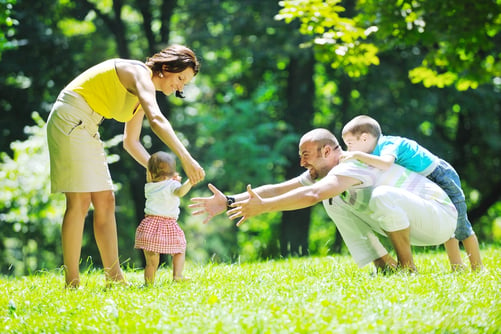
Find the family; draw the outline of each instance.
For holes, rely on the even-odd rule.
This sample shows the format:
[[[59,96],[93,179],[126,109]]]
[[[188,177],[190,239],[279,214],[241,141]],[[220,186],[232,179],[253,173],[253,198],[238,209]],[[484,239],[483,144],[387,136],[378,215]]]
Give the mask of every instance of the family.
[[[146,261],[144,276],[145,284],[153,284],[159,263],[159,254],[171,254],[173,258],[173,280],[183,281],[186,241],[184,233],[177,223],[180,199],[205,177],[204,170],[183,145],[162,113],[156,100],[156,91],[183,98],[183,87],[197,75],[200,65],[194,52],[185,46],[171,45],[143,62],[125,59],[110,59],[94,66],[80,74],[61,91],[51,111],[47,124],[47,134],[50,157],[51,191],[65,193],[66,207],[62,225],[62,245],[66,287],[72,288],[80,285],[79,264],[85,218],[92,203],[94,209],[93,222],[96,241],[108,281],[128,285],[119,262],[113,186],[102,141],[99,136],[99,127],[104,119],[114,119],[125,124],[123,144],[126,151],[146,169],[145,214],[136,231],[135,248],[143,250]],[[341,136],[348,151],[343,151],[337,139],[328,129],[315,129],[303,135],[299,143],[300,164],[307,170],[297,177],[277,184],[263,185],[253,189],[249,184],[246,192],[228,196],[209,183],[213,196],[193,198],[190,207],[195,215],[206,215],[205,224],[213,217],[226,211],[229,218],[238,220],[237,226],[254,216],[267,212],[301,209],[322,202],[326,211],[335,224],[355,261],[361,267],[371,262],[381,271],[403,270],[417,272],[410,245],[423,246],[444,244],[453,270],[463,269],[458,240],[462,242],[467,252],[472,270],[481,270],[482,266],[478,242],[466,214],[466,205],[459,178],[452,166],[408,138],[383,135],[377,121],[362,114],[344,125]],[[145,116],[154,132],[174,154],[160,152],[150,155],[139,139]],[[389,237],[398,259],[393,259],[378,238]],[[176,168],[176,155],[188,180],[182,183]]]

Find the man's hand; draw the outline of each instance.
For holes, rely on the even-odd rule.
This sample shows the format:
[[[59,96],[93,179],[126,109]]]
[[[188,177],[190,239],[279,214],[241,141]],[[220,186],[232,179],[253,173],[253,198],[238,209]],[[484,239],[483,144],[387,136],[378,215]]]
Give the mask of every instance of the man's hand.
[[[208,197],[200,197],[192,198],[191,201],[195,203],[188,206],[191,209],[196,209],[191,213],[194,215],[207,214],[207,217],[204,219],[203,224],[207,224],[213,217],[220,214],[226,210],[226,202],[227,204],[226,196],[218,189],[212,184],[208,184],[208,188],[210,189],[214,196]]]
[[[242,201],[236,202],[231,205],[232,209],[228,210],[227,214],[230,219],[242,218],[237,222],[236,226],[240,226],[243,222],[249,218],[263,213],[261,210],[263,202],[262,198],[256,193],[252,189],[250,185],[247,186],[247,191],[249,195],[248,199]]]

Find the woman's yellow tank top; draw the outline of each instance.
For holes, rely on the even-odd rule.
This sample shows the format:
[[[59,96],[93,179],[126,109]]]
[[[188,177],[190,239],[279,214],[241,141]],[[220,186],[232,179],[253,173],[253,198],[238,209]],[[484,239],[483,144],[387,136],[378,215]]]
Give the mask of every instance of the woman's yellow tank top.
[[[123,86],[118,77],[116,70],[115,64],[118,59],[110,59],[94,66],[85,71],[68,84],[65,89],[74,91],[82,96],[93,110],[97,113],[108,119],[112,118],[121,122],[126,122],[132,119],[135,109],[139,102],[138,97],[131,93]]]

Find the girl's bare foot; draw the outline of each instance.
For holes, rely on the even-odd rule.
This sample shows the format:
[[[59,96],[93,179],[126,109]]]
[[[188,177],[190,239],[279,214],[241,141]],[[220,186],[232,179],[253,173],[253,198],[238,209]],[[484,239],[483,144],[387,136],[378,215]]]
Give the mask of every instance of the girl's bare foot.
[[[183,282],[190,281],[191,279],[187,277],[181,276],[174,276],[173,279],[173,281],[178,282]]]

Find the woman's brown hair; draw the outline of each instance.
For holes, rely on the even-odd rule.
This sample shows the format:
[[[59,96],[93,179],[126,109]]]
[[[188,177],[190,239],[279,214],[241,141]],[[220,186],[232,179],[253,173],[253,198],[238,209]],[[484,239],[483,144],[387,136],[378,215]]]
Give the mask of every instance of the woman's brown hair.
[[[180,73],[189,67],[193,69],[195,75],[199,72],[200,66],[195,54],[191,49],[181,45],[172,45],[151,56],[153,57],[148,58],[145,64],[155,73],[161,73],[165,66],[165,70],[172,73]]]

